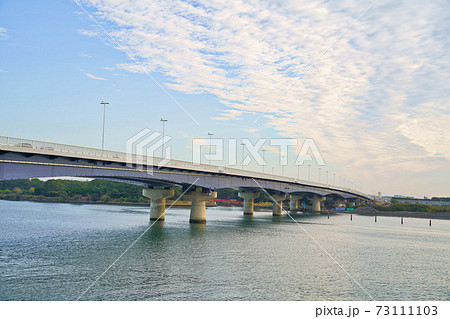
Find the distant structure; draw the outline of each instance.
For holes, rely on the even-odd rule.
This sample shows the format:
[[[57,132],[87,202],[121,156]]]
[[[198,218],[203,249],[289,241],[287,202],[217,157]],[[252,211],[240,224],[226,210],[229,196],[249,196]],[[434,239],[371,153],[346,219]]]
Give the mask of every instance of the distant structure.
[[[393,199],[394,200],[399,203],[408,204],[420,204],[434,206],[450,206],[450,198],[434,198],[430,199],[426,197],[423,199],[416,198],[399,195],[395,195],[393,196],[382,196],[380,202],[389,203],[391,203]]]

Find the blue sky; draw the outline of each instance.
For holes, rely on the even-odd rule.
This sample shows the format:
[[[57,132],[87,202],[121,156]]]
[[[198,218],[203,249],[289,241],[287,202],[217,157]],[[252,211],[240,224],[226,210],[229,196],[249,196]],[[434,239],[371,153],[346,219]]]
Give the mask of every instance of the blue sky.
[[[170,141],[174,158],[191,160],[191,138],[206,137],[209,131],[222,138],[313,138],[327,164],[322,170],[322,182],[326,170],[359,185],[364,192],[421,196],[450,195],[450,98],[449,94],[450,66],[449,60],[450,6],[446,1],[345,1],[198,1],[170,1],[87,0],[78,2],[93,17],[95,22],[73,1],[23,1],[1,0],[0,5],[0,135],[4,135],[96,147],[101,147],[102,100],[110,102],[107,112],[106,148],[124,151],[126,140],[142,129],[161,130],[160,117],[169,119],[165,132],[174,138]],[[269,164],[279,173],[277,148],[266,147]],[[296,176],[297,168],[293,165],[296,149],[292,149],[286,173]],[[317,181],[318,167],[313,164],[312,179]],[[151,75],[168,93],[164,92],[145,72]],[[301,168],[301,176],[306,178],[307,166]],[[130,59],[122,49],[126,50],[139,64]],[[177,103],[187,110],[189,117]]]

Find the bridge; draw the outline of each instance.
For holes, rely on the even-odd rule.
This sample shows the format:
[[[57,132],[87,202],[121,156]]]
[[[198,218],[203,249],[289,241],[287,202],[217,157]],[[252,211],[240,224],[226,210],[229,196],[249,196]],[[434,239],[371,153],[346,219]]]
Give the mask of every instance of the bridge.
[[[290,200],[290,212],[296,212],[299,199],[306,195],[311,202],[313,211],[320,213],[322,203],[328,196],[335,200],[372,201],[370,196],[352,189],[307,181],[285,176],[281,176],[227,167],[201,164],[197,165],[186,161],[172,160],[160,167],[156,163],[160,163],[161,158],[63,144],[0,136],[0,180],[22,179],[65,176],[104,179],[136,184],[145,186],[142,194],[151,200],[150,220],[164,220],[165,214],[166,199],[174,196],[174,187],[182,186],[184,194],[184,198],[191,201],[190,223],[206,223],[206,201],[216,198],[218,189],[229,188],[239,190],[239,195],[244,201],[244,214],[252,215],[254,199],[259,197],[262,191],[268,193],[273,203],[273,216],[281,216],[283,201]]]

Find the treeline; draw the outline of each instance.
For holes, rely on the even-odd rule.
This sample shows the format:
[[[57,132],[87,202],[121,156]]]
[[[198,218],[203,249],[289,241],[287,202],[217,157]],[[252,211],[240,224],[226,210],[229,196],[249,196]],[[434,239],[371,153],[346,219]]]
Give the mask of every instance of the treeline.
[[[94,179],[86,182],[70,180],[60,180],[62,179],[42,181],[38,179],[23,179],[17,180],[0,181],[0,199],[15,200],[28,200],[39,201],[62,202],[74,202],[87,203],[94,202],[98,203],[102,202],[107,203],[149,203],[149,200],[142,195],[143,186],[134,185],[125,183]],[[238,195],[239,191],[232,189],[217,189],[219,199],[243,201]],[[269,196],[263,192],[260,192],[260,197],[255,199],[255,203],[262,202],[271,202]],[[170,199],[175,200],[182,194],[182,187],[175,187],[175,195]]]
[[[430,199],[425,199],[423,200],[432,201],[450,201],[450,197],[433,197]],[[417,200],[417,198],[411,197],[406,197],[404,198],[400,198],[402,199],[406,199]]]
[[[217,198],[222,199],[233,200],[242,201],[243,199],[238,196],[239,192],[240,191],[233,189],[228,188],[224,189],[221,189],[217,190]],[[259,197],[254,199],[255,204],[256,203],[262,203],[271,202],[271,198],[264,192],[262,190]]]
[[[368,205],[374,208],[379,211],[400,211],[423,212],[450,212],[450,207],[446,206],[434,206],[422,204],[404,203],[400,203],[393,199],[390,205]]]
[[[142,187],[140,186],[103,180],[94,180],[87,182],[68,180],[52,180],[42,181],[38,179],[24,179],[18,180],[4,181],[0,182],[0,198],[14,200],[47,200],[65,202],[65,201],[78,202],[126,202],[133,203],[142,202],[144,203],[149,200],[142,196]]]
[[[450,201],[450,197],[432,197],[431,200],[434,201]]]
[[[125,183],[94,179],[86,182],[70,180],[52,180],[42,181],[38,179],[22,179],[18,180],[0,181],[0,199],[17,200],[49,201],[56,202],[81,202],[128,203],[147,203],[150,201],[142,195],[143,186],[134,185]],[[242,200],[238,195],[238,191],[231,189],[220,189],[217,197],[221,199]],[[176,200],[182,193],[181,187],[175,187],[175,196],[170,199]],[[256,201],[269,201],[264,195]]]

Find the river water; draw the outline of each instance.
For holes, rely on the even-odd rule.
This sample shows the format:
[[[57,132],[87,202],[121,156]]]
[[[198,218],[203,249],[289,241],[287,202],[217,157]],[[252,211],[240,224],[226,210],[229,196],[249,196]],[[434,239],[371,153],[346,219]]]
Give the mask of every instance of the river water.
[[[166,221],[156,223],[149,229],[149,208],[100,205],[79,205],[0,201],[0,300],[124,300],[372,300],[449,300],[450,220],[433,220],[431,228],[425,219],[405,219],[403,226],[397,217],[373,217],[353,215],[353,220],[347,215],[296,216],[294,221],[287,216],[274,218],[269,212],[255,212],[254,217],[243,216],[240,208],[207,208],[207,225],[189,225],[189,209],[172,209],[166,213]]]

